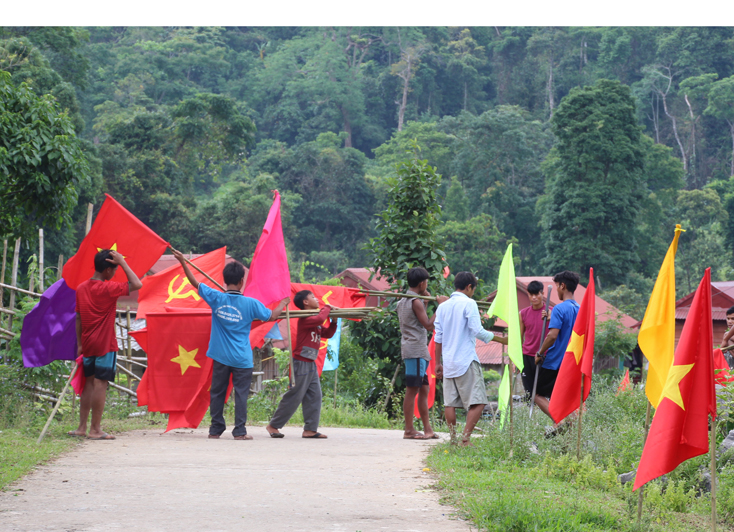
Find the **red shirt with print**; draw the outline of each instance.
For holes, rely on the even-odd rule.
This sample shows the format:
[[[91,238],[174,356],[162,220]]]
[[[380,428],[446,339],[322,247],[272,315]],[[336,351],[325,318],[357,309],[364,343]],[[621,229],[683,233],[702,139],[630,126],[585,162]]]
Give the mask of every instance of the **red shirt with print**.
[[[76,292],[76,313],[81,316],[82,334],[82,352],[85,357],[102,356],[111,351],[117,351],[118,347],[115,332],[115,322],[116,306],[118,297],[129,294],[129,283],[89,279],[78,286]]]
[[[321,345],[321,338],[331,339],[337,331],[337,320],[331,320],[329,326],[325,328],[323,326],[324,322],[328,320],[331,308],[328,304],[320,310],[319,315],[299,318],[296,339],[296,343],[293,352],[293,359],[309,362],[315,361],[299,356],[304,347],[310,347],[320,351]]]

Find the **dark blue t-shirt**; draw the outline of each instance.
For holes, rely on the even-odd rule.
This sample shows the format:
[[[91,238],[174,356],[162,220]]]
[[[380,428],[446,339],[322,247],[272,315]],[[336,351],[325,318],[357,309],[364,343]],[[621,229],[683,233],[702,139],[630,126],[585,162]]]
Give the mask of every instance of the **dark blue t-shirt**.
[[[554,307],[553,306],[549,326],[550,329],[559,329],[559,333],[554,343],[546,352],[546,357],[542,367],[553,370],[559,369],[568,345],[579,308],[579,304],[574,300],[566,300]]]
[[[210,341],[207,356],[225,365],[237,368],[253,368],[253,362],[252,351],[249,340],[251,325],[253,320],[268,321],[271,316],[271,311],[260,302],[252,298],[246,297],[238,293],[222,293],[209,287],[203,283],[199,283],[199,294],[209,305],[212,309],[212,321]]]

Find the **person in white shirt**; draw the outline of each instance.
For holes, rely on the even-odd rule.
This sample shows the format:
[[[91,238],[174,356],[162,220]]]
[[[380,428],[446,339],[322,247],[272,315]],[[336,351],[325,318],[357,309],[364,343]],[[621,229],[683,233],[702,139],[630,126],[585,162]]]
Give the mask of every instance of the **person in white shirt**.
[[[506,337],[497,337],[491,332],[483,329],[477,304],[472,298],[477,285],[476,277],[471,272],[460,272],[455,277],[454,284],[456,291],[452,293],[449,300],[438,307],[434,324],[435,328],[435,354],[439,363],[436,367],[436,378],[443,377],[443,387],[445,415],[451,434],[452,443],[455,442],[456,408],[463,408],[467,410],[466,423],[462,437],[461,446],[471,446],[470,437],[476,424],[480,418],[487,399],[482,370],[475,348],[476,337],[486,342],[494,341],[507,345]]]

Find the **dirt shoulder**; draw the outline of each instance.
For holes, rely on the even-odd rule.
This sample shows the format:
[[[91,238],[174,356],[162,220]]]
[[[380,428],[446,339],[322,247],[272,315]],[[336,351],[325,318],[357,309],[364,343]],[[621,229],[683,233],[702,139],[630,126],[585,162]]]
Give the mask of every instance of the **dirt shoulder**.
[[[329,440],[309,440],[300,438],[301,429],[286,427],[284,439],[269,439],[263,427],[248,427],[253,441],[234,441],[228,431],[218,440],[208,440],[204,429],[174,432],[162,435],[154,431],[134,431],[120,435],[116,441],[87,442],[51,463],[44,465],[0,494],[0,528],[4,531],[106,531],[115,529],[216,531],[251,529],[266,531],[370,531],[469,532],[469,524],[452,517],[453,508],[439,505],[437,492],[429,491],[431,480],[421,469],[430,443],[402,439],[402,431],[336,428],[323,428]]]

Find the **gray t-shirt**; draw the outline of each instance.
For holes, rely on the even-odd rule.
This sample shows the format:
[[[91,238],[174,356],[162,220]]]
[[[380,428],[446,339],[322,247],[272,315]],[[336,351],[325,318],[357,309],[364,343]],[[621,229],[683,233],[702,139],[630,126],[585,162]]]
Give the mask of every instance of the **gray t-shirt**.
[[[413,310],[412,304],[415,298],[402,298],[397,305],[397,312],[400,324],[401,334],[401,351],[402,359],[410,359],[421,358],[430,361],[430,357],[427,344],[427,331],[420,322],[416,316]],[[419,295],[411,290],[405,292],[409,295]]]

